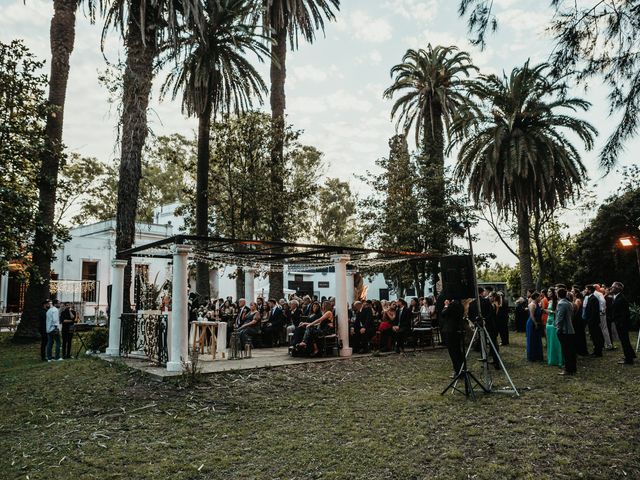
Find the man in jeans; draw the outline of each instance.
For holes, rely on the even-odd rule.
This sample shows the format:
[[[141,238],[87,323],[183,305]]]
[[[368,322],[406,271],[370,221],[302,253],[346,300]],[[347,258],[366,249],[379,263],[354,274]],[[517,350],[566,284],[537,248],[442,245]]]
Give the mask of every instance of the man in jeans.
[[[61,361],[60,352],[60,334],[59,311],[60,301],[56,299],[47,312],[46,317],[46,329],[48,338],[47,349],[47,359],[50,363],[52,360],[52,351],[53,343],[56,342],[56,351],[55,360]]]

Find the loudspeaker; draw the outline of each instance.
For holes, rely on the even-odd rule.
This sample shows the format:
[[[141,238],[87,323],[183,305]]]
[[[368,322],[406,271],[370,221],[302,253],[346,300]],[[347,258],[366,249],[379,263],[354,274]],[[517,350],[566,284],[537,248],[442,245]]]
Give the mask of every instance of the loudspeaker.
[[[476,294],[475,290],[474,267],[471,255],[450,255],[441,257],[442,286],[444,293],[447,299],[458,299],[475,298]]]

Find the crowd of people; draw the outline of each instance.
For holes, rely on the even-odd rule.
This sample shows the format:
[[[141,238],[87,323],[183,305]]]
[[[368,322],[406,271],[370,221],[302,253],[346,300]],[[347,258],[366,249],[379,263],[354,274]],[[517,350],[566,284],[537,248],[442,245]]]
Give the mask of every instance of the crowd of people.
[[[234,330],[238,335],[242,346],[250,344],[252,348],[259,346],[267,347],[288,345],[293,355],[314,356],[321,354],[321,339],[336,332],[337,324],[335,298],[319,298],[306,295],[301,297],[293,295],[287,300],[264,299],[260,297],[247,305],[245,299],[234,300],[230,297],[207,302],[205,306],[191,307],[190,321],[221,319],[228,323],[227,336],[231,336]],[[437,315],[434,297],[413,298],[408,302],[402,299],[392,301],[376,300],[357,301],[347,306],[350,329],[350,344],[356,353],[368,353],[374,348],[384,352],[393,350],[397,352],[404,351],[405,344],[413,328],[421,323],[437,326]]]
[[[569,289],[561,283],[542,292],[528,291],[528,299],[521,298],[516,302],[515,324],[517,330],[526,332],[527,360],[544,362],[543,338],[546,338],[546,356],[548,365],[555,365],[563,368],[560,374],[568,376],[577,372],[577,356],[603,357],[603,350],[612,351],[617,349],[612,342],[619,339],[623,352],[623,357],[619,363],[629,365],[634,363],[636,355],[629,339],[629,331],[631,327],[631,319],[629,303],[623,293],[624,285],[620,282],[613,282],[609,288],[598,284],[587,285],[583,290],[576,286]],[[590,352],[587,343],[587,330],[593,347]]]

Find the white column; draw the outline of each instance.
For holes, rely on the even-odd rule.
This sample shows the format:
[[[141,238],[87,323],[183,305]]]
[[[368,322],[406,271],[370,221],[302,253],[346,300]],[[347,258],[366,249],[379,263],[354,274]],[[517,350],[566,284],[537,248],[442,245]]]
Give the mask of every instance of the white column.
[[[348,271],[347,273],[346,280],[347,296],[347,300],[350,305],[354,302],[355,298],[354,271]]]
[[[167,371],[178,372],[182,371],[183,367],[183,362],[188,364],[188,315],[187,292],[188,270],[188,255],[192,248],[190,245],[175,245],[172,250],[173,258],[172,299],[172,309],[169,329],[170,331],[169,360],[166,365]]]
[[[350,257],[345,254],[338,254],[331,257],[334,263],[335,271],[336,297],[336,313],[338,317],[338,334],[342,344],[342,348],[340,351],[340,356],[352,356],[352,348],[349,347],[349,322],[347,304],[348,300],[347,287],[347,275],[346,266]]]
[[[255,301],[255,270],[251,268],[245,268],[244,271],[245,289],[245,293],[244,295],[247,306],[251,302]]]
[[[121,317],[123,310],[123,296],[124,276],[125,268],[128,262],[124,260],[113,259],[112,264],[112,272],[111,277],[112,283],[110,307],[109,320],[109,342],[106,350],[106,354],[112,356],[120,356],[120,350],[121,322]]]
[[[5,272],[0,279],[0,313],[6,312],[7,305],[8,293],[9,273]]]

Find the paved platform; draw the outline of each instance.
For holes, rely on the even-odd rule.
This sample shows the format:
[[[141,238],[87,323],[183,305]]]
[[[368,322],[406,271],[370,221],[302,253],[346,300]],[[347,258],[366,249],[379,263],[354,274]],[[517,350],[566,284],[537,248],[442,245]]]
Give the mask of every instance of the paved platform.
[[[253,350],[251,358],[236,360],[211,360],[210,355],[204,354],[199,356],[199,365],[202,374],[214,374],[224,372],[276,367],[301,364],[336,361],[340,361],[377,355],[394,355],[394,353],[383,353],[355,354],[350,357],[341,357],[337,356],[309,358],[305,357],[292,357],[288,355],[288,351],[286,347],[278,348],[262,348]],[[160,381],[181,376],[182,372],[168,372],[165,368],[156,366],[146,359],[130,357],[126,358],[103,355],[99,357],[106,361],[121,361],[129,367],[143,372],[156,380]],[[425,351],[432,351],[428,347]],[[406,351],[411,352],[412,348]],[[438,349],[443,347],[435,347]]]

